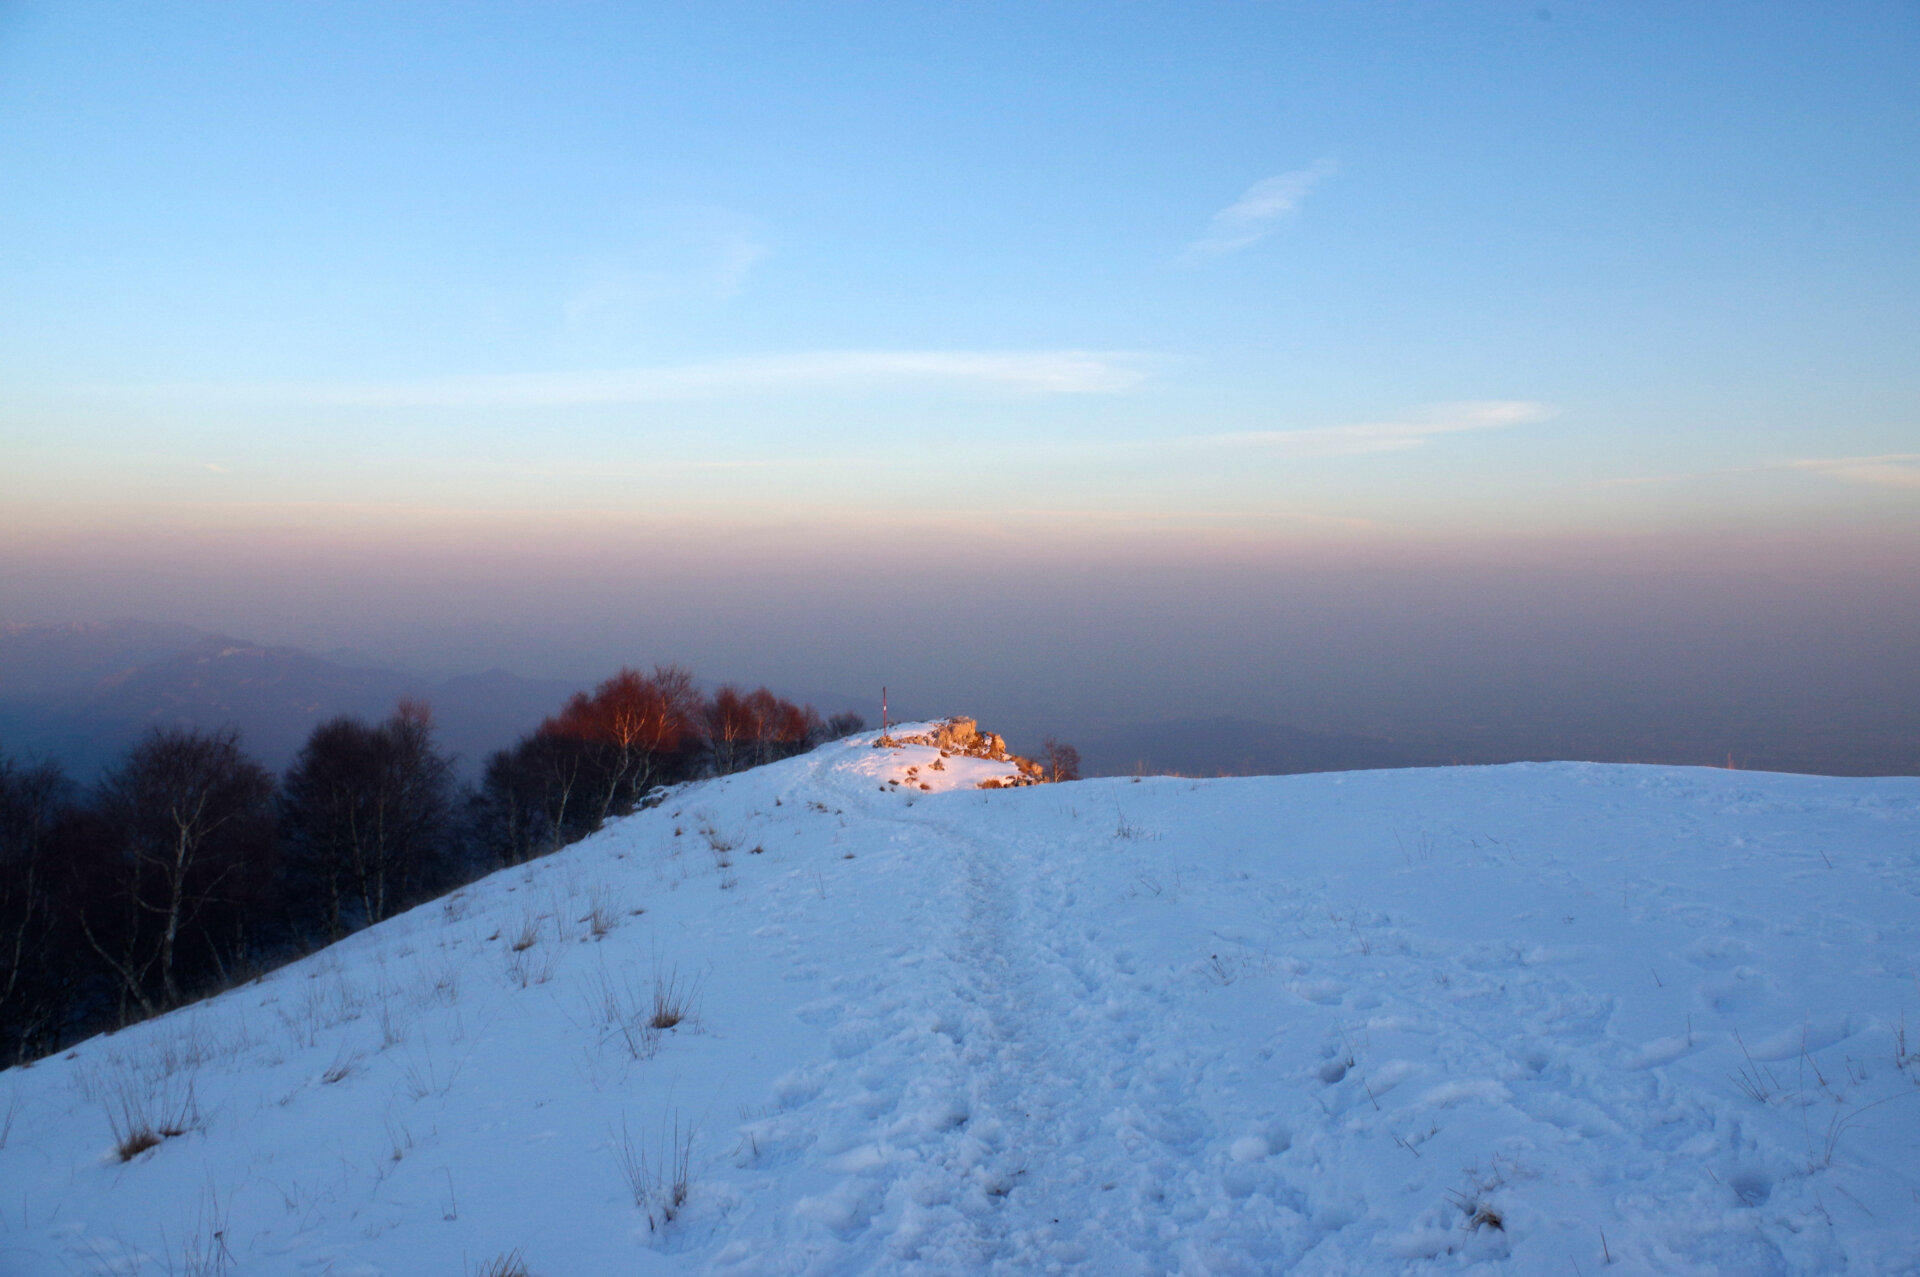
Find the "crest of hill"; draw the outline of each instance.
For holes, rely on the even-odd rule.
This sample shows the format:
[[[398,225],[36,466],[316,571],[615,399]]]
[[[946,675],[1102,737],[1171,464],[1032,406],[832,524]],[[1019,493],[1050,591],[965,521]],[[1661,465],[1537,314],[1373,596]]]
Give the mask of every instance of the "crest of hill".
[[[1912,1033],[1920,779],[1853,780],[1661,767],[1537,764],[1201,781],[1160,777],[981,793],[979,780],[1028,774],[987,735],[948,719],[830,742],[810,754],[670,790],[663,801],[552,855],[507,869],[219,996],[0,1075],[0,1187],[9,1277],[176,1272],[417,1274],[467,1271],[692,1274],[1085,1272],[1887,1273],[1920,1271],[1920,1057]]]

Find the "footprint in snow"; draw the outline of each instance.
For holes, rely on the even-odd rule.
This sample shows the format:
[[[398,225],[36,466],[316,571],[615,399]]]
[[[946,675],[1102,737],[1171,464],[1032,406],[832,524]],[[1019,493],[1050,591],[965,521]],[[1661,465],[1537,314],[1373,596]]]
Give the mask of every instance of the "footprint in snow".
[[[1702,937],[1684,951],[1685,960],[1698,967],[1709,970],[1721,970],[1751,961],[1756,955],[1751,945],[1731,936]]]
[[[1825,1015],[1806,1019],[1799,1025],[1776,1033],[1756,1043],[1749,1044],[1749,1053],[1755,1060],[1773,1062],[1796,1058],[1803,1052],[1812,1053],[1821,1051],[1866,1030],[1871,1025],[1863,1016]]]
[[[873,1021],[861,1019],[850,1022],[835,1029],[830,1036],[830,1047],[837,1058],[848,1059],[863,1054],[872,1048],[880,1038],[880,1026]]]
[[[1698,986],[1696,992],[1701,1002],[1709,1009],[1724,1015],[1735,1015],[1749,1011],[1759,1004],[1770,990],[1771,984],[1760,971],[1753,967],[1734,967],[1725,979],[1704,983]]]
[[[793,1014],[802,1022],[816,1027],[835,1024],[844,1016],[845,1004],[836,998],[807,1003],[795,1008]]]
[[[1624,1061],[1626,1067],[1636,1069],[1652,1068],[1670,1063],[1692,1052],[1699,1041],[1696,1035],[1688,1034],[1660,1038],[1644,1043]]]

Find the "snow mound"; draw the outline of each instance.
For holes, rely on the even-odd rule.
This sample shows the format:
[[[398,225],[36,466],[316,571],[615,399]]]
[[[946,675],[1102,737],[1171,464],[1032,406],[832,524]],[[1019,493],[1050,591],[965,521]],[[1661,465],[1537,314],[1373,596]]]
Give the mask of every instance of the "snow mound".
[[[1680,769],[1561,764],[1222,780],[1115,780],[981,792],[1020,766],[922,743],[875,749],[871,734],[738,776],[697,784],[561,853],[499,874],[227,994],[0,1077],[0,1269],[10,1274],[413,1274],[470,1272],[517,1250],[534,1274],[1620,1272],[1897,1273],[1920,1266],[1920,1011],[1920,781],[1826,779]],[[123,1162],[114,1147],[132,1119],[172,1132]]]

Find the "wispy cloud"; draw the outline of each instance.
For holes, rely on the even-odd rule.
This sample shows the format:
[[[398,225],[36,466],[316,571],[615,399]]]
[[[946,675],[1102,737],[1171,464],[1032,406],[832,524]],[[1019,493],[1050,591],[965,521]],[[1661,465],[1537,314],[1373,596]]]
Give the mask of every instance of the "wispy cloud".
[[[175,388],[182,393],[212,393],[222,398],[346,407],[536,407],[610,405],[773,393],[831,393],[925,383],[943,383],[1031,394],[1103,394],[1128,390],[1145,378],[1144,358],[1136,354],[1069,350],[1020,352],[923,351],[831,351],[755,357],[636,369],[536,374],[503,374],[392,381],[259,383]]]
[[[1290,430],[1158,436],[1121,441],[1069,441],[1040,437],[1005,442],[991,455],[1016,466],[1058,465],[1079,461],[1106,461],[1162,467],[1199,460],[1209,465],[1231,452],[1269,457],[1304,458],[1396,452],[1419,447],[1438,436],[1519,426],[1547,420],[1559,413],[1553,405],[1530,401],[1478,401],[1428,406],[1396,420]],[[709,471],[822,470],[840,474],[869,469],[913,470],[925,463],[919,454],[851,451],[779,457],[661,457],[631,463],[567,462],[545,464],[531,469],[514,462],[514,472],[559,475],[689,475]]]
[[[1293,456],[1328,456],[1389,452],[1419,447],[1435,436],[1474,431],[1507,428],[1544,421],[1558,414],[1555,406],[1533,401],[1476,401],[1432,406],[1395,420],[1290,430],[1227,433],[1201,437],[1197,442],[1220,447],[1256,448],[1266,453]]]
[[[1292,212],[1315,187],[1339,168],[1333,160],[1323,158],[1307,168],[1284,173],[1257,181],[1236,201],[1213,215],[1203,236],[1186,247],[1181,258],[1191,261],[1211,259],[1244,249],[1267,237],[1285,214]]]
[[[1904,453],[1862,457],[1798,459],[1775,464],[1772,468],[1786,468],[1817,473],[1840,481],[1873,486],[1920,490],[1920,453]]]
[[[1001,517],[1017,520],[1050,521],[1088,527],[1160,525],[1170,527],[1206,528],[1211,527],[1257,527],[1265,525],[1301,523],[1348,529],[1365,529],[1380,526],[1376,520],[1361,517],[1285,509],[1208,509],[1144,508],[1108,509],[1070,507],[1066,508],[1008,508]]]
[[[1787,470],[1820,475],[1837,481],[1872,486],[1920,490],[1920,452],[1853,457],[1789,459],[1700,471],[1669,473],[1594,481],[1590,486],[1614,486],[1661,484],[1718,478],[1731,475],[1747,475]]]

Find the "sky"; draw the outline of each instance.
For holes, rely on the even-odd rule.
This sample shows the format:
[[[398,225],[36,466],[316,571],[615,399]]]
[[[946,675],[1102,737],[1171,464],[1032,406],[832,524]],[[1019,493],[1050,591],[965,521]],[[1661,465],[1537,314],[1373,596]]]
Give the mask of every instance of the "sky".
[[[1842,685],[1875,701],[1920,654],[1920,11],[1914,4],[360,5],[0,4],[0,620],[149,616],[444,671],[495,665],[574,676],[651,659],[836,691],[901,679],[926,694],[1052,712],[1342,717],[1342,706],[1469,698],[1582,679],[1581,704],[1614,696],[1597,672],[1729,699]]]

